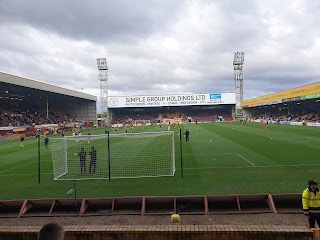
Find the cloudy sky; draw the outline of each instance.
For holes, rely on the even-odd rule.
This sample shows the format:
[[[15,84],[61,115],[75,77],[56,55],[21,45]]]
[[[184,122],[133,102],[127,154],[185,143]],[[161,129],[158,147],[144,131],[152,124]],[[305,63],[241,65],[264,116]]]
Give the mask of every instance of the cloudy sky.
[[[320,1],[308,0],[270,0],[266,1],[254,0],[112,0],[106,1],[102,0],[0,0],[0,71],[43,81],[77,90],[83,88],[85,92],[99,96],[99,84],[96,57],[107,57],[109,71],[109,95],[183,93],[234,92],[233,69],[233,54],[237,51],[245,51],[244,75],[245,79],[244,85],[245,99],[318,81],[320,74]]]

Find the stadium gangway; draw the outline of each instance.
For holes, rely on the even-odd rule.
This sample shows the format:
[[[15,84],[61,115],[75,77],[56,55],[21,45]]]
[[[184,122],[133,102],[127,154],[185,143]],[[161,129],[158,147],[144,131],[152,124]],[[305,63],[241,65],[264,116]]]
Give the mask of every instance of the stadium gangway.
[[[87,216],[104,215],[167,215],[175,213],[183,215],[190,215],[195,214],[199,215],[220,214],[239,214],[262,213],[302,213],[301,198],[301,194],[235,194],[233,195],[193,196],[153,196],[100,198],[62,199],[48,199],[14,200],[0,200],[0,217],[30,217],[37,216],[41,217],[46,216],[76,216],[83,217]]]

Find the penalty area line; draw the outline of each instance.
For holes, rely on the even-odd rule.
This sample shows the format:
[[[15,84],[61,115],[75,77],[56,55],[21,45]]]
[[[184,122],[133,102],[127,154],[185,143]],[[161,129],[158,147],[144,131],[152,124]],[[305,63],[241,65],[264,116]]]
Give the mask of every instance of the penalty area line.
[[[238,153],[216,153],[214,154],[183,154],[183,156],[204,156],[219,155],[234,155]],[[180,156],[180,154],[176,154],[176,156]]]
[[[32,161],[24,164],[20,164],[22,165],[17,166],[7,169],[6,169],[2,171],[0,171],[0,174],[7,171],[11,171],[10,170],[18,168],[32,163],[36,162],[38,161]]]
[[[190,168],[183,168],[185,170],[200,170],[217,169],[238,169],[255,168],[269,168],[286,167],[294,167],[311,166],[320,166],[320,164],[297,164],[295,165],[273,165],[265,166],[267,165],[261,166],[247,166],[229,167],[208,167]],[[176,168],[176,170],[180,170],[181,168]]]
[[[235,153],[244,160],[246,161],[254,167],[256,167],[256,165],[254,164],[246,158],[240,154],[239,153]]]

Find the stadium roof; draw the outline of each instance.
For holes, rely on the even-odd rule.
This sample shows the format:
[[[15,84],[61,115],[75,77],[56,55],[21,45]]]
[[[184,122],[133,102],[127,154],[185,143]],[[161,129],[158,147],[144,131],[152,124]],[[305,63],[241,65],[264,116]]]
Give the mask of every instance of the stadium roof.
[[[10,74],[2,72],[0,72],[0,82],[24,87],[41,90],[54,93],[75,97],[88,100],[97,101],[97,97],[96,96],[80,92],[64,88],[54,85],[35,80],[17,76]]]
[[[255,107],[265,105],[275,104],[279,103],[296,101],[312,99],[320,98],[320,82],[315,83],[298,87],[287,90],[274,93],[259,97],[251,99],[246,100],[242,102],[243,107]]]

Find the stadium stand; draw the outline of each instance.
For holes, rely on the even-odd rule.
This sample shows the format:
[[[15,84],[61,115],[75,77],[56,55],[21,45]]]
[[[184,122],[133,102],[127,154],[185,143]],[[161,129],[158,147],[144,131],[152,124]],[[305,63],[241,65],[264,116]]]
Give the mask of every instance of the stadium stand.
[[[29,111],[19,111],[15,112],[11,111],[5,111],[1,112],[0,117],[0,125],[1,127],[12,126],[30,126],[34,124],[38,125],[45,124],[71,123],[77,121],[76,116],[72,116],[68,114],[65,114],[57,112],[49,112],[49,116],[47,119],[46,114],[43,110],[39,110]]]
[[[260,120],[258,119],[264,120],[262,119],[267,119],[271,121],[283,121],[298,122],[302,122],[303,120],[309,122],[320,122],[320,117],[318,113],[313,112],[311,113],[300,113],[302,114],[297,113],[293,113],[285,115],[274,115],[276,114],[265,115],[261,114],[252,116],[251,119],[256,120]]]
[[[74,122],[75,120],[88,121],[92,121],[96,122],[96,97],[91,95],[63,88],[49,84],[0,72],[0,127],[15,126],[13,127],[47,124],[53,124]]]
[[[173,108],[168,108],[146,109],[136,109],[132,110],[128,109],[118,109],[114,110],[112,124],[122,124],[124,125],[133,123],[138,120],[150,120],[151,123],[168,123],[170,119],[180,119],[184,122],[210,122],[226,120],[232,119],[231,111],[227,108],[215,109],[200,108],[184,107],[179,108],[175,107]],[[169,119],[167,122],[166,119]]]
[[[275,105],[270,105],[255,107],[251,109],[248,118],[255,120],[262,119],[268,119],[271,121],[281,121],[296,122],[300,122],[304,121],[309,122],[316,123],[320,122],[320,105],[318,100],[314,101],[315,100],[309,100],[305,101],[296,102],[288,103],[283,103]]]

